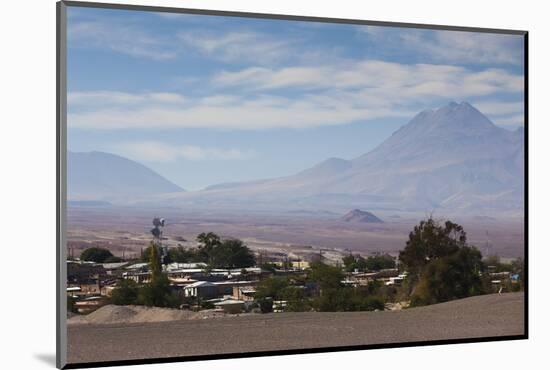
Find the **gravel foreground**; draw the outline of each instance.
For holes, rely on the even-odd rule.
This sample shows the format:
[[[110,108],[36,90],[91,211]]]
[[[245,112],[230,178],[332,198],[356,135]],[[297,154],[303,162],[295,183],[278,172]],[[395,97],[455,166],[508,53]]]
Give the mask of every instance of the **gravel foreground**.
[[[320,313],[316,312],[264,314],[197,320],[184,320],[147,323],[89,324],[68,326],[68,363],[76,363],[204,355],[345,346],[436,340],[517,335],[524,334],[524,293],[508,293],[507,294],[478,296],[435,305],[398,311]]]

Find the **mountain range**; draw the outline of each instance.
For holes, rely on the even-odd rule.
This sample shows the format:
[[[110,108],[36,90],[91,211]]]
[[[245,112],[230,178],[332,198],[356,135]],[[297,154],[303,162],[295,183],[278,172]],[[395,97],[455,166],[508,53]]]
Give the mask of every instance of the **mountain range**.
[[[195,192],[182,192],[174,185],[165,180],[162,186],[153,188],[158,195],[151,199],[139,199],[142,204],[168,204],[182,206],[250,207],[262,209],[313,209],[339,211],[359,208],[429,212],[440,209],[467,212],[498,213],[504,210],[522,213],[524,197],[524,129],[513,131],[498,127],[479,111],[467,102],[458,103],[452,102],[440,108],[422,111],[374,149],[354,159],[330,158],[304,171],[285,177],[238,183],[220,184]],[[121,181],[116,191],[123,191],[123,179],[132,173],[125,172],[116,178]],[[90,174],[96,171],[87,169]]]
[[[134,161],[112,154],[97,151],[84,153],[74,152],[69,151],[67,159],[67,190],[69,202],[82,201],[131,201],[133,197],[148,196],[161,193],[182,192],[184,190],[147,167]]]

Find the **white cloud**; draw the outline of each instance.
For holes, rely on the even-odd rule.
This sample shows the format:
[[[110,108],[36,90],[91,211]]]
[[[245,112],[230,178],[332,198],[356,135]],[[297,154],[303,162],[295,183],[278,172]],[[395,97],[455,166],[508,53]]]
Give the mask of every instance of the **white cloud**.
[[[182,104],[186,99],[182,95],[168,92],[153,92],[138,94],[134,94],[125,92],[102,90],[94,91],[73,92],[68,95],[67,101],[69,105],[93,107],[102,106],[116,106],[140,105],[148,103],[163,103]]]
[[[499,64],[522,65],[524,54],[522,40],[522,36],[490,33],[458,31],[430,30],[424,30],[405,28],[395,28],[375,26],[358,26],[357,30],[367,36],[371,42],[375,43],[382,48],[388,48],[426,57],[433,61],[457,64],[467,63],[480,64]]]
[[[258,32],[247,31],[226,33],[221,35],[218,33],[200,31],[182,32],[178,34],[178,38],[184,45],[195,49],[207,56],[227,62],[250,62],[266,64],[275,63],[279,62],[291,55],[298,57],[292,52],[293,48],[291,41],[276,39]]]
[[[520,126],[524,124],[524,101],[507,101],[485,100],[480,101],[474,102],[474,106],[484,114],[488,116],[495,124],[502,126]]]
[[[523,92],[523,76],[513,74],[501,69],[489,69],[477,71],[457,66],[422,64],[407,65],[380,61],[348,62],[311,67],[247,68],[234,72],[222,72],[205,81],[204,85],[213,92],[200,98],[165,92],[130,93],[115,91],[100,91],[72,92],[68,94],[69,110],[68,122],[70,127],[98,129],[151,128],[214,128],[237,129],[299,128],[346,124],[386,117],[411,117],[417,111],[431,105],[434,99],[462,100],[479,102],[481,110],[492,118],[505,119],[504,115],[517,115],[521,112],[518,102],[505,104],[494,100],[494,94],[507,94],[518,95]],[[232,92],[222,94],[216,93],[216,89]]]
[[[473,71],[462,67],[424,64],[406,65],[377,61],[367,61],[315,67],[292,67],[276,69],[260,68],[250,68],[235,72],[224,72],[214,77],[212,83],[217,87],[231,88],[232,94],[218,94],[197,98],[162,92],[134,94],[114,91],[73,92],[69,94],[69,113],[68,122],[70,127],[105,129],[206,127],[240,129],[257,129],[281,127],[300,128],[346,124],[386,117],[409,117],[421,106],[428,104],[434,99],[465,100],[489,96],[496,93],[521,93],[523,89],[523,77],[498,69],[489,69],[482,71]],[[293,89],[293,94],[283,96],[272,93],[278,88]],[[490,102],[481,107],[495,113],[498,107]],[[506,113],[514,113],[508,106]]]
[[[181,31],[176,33],[156,34],[150,32],[142,25],[126,22],[101,19],[103,20],[75,20],[69,23],[69,28],[68,32],[70,47],[90,47],[106,49],[139,58],[146,58],[159,61],[171,59],[186,55],[190,52],[197,52],[210,58],[230,63],[236,62],[240,63],[247,62],[271,64],[280,62],[290,57],[295,59],[300,57],[295,46],[301,42],[297,38],[285,40],[254,31],[213,32],[199,26],[190,31]],[[160,16],[172,19],[182,17],[187,21],[194,19],[187,15],[158,13]]]
[[[107,49],[135,57],[142,57],[154,60],[174,59],[177,55],[176,51],[166,41],[159,38],[148,33],[143,29],[129,24],[99,21],[74,21],[69,23],[68,35],[69,47],[74,46],[79,47],[88,46]]]
[[[205,147],[190,145],[176,145],[155,141],[137,141],[135,142],[124,142],[110,148],[110,150],[136,160],[154,162],[167,162],[181,159],[193,161],[214,160],[242,160],[251,158],[254,153],[250,151],[243,151],[238,149],[230,148]]]
[[[180,106],[152,103],[137,106],[133,104],[129,106],[122,105],[101,109],[92,110],[69,105],[71,111],[68,116],[68,124],[70,128],[109,129],[141,128],[146,129],[173,128],[211,128],[236,129],[299,128],[346,124],[362,120],[395,116],[408,116],[413,112],[383,108],[358,106],[342,101],[337,97],[326,97],[320,100],[313,96],[308,96],[295,100],[275,96],[264,95],[253,98],[237,96],[216,96],[198,99],[187,99],[187,103]]]
[[[523,113],[524,109],[524,101],[513,101],[509,102],[505,101],[480,101],[475,103],[475,105],[482,113],[490,115],[505,115],[515,113]]]
[[[521,115],[517,115],[498,117],[492,119],[492,120],[496,125],[505,126],[520,126],[524,125],[524,116],[522,113]]]
[[[222,72],[215,76],[212,81],[216,86],[237,86],[244,87],[254,90],[270,90],[284,88],[297,88],[309,90],[320,89],[362,89],[374,96],[401,97],[406,96],[410,97],[431,96],[456,97],[485,96],[493,93],[504,92],[521,92],[523,88],[523,76],[513,74],[501,69],[488,69],[480,71],[473,71],[466,68],[457,66],[426,64],[403,64],[372,60],[367,61],[351,62],[330,65],[309,67],[288,67],[276,69],[253,67],[234,72]]]

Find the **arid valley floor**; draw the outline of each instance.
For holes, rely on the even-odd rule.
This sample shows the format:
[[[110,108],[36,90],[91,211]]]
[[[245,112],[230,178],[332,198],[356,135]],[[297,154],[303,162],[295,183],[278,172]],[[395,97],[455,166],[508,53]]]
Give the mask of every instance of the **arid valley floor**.
[[[150,231],[152,218],[159,216],[168,219],[164,235],[167,246],[195,246],[195,238],[199,233],[212,231],[226,238],[237,238],[242,240],[252,249],[263,254],[266,258],[284,255],[294,258],[302,258],[321,253],[326,259],[334,261],[351,252],[365,254],[381,252],[395,255],[404,247],[409,233],[418,222],[429,215],[411,214],[380,214],[385,223],[355,223],[342,221],[339,213],[319,212],[298,212],[283,214],[272,214],[268,212],[224,212],[190,211],[170,209],[146,209],[103,207],[70,207],[68,211],[68,241],[69,253],[78,256],[80,251],[91,246],[106,247],[116,255],[130,257],[139,255],[141,249],[146,247],[151,239]],[[523,257],[524,241],[524,224],[522,219],[507,219],[499,220],[488,217],[478,217],[462,218],[450,218],[464,226],[470,243],[478,247],[483,254],[499,255],[504,258]],[[434,217],[447,220],[436,213]]]

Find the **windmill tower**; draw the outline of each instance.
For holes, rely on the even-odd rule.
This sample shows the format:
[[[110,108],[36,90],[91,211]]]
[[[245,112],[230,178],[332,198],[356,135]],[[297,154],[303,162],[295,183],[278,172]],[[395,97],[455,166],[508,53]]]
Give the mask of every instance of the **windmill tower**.
[[[165,258],[167,255],[167,248],[164,246],[162,244],[163,229],[165,225],[165,219],[156,217],[152,220],[154,227],[151,231],[153,238],[153,242],[158,249],[160,253],[160,261],[163,266]]]

